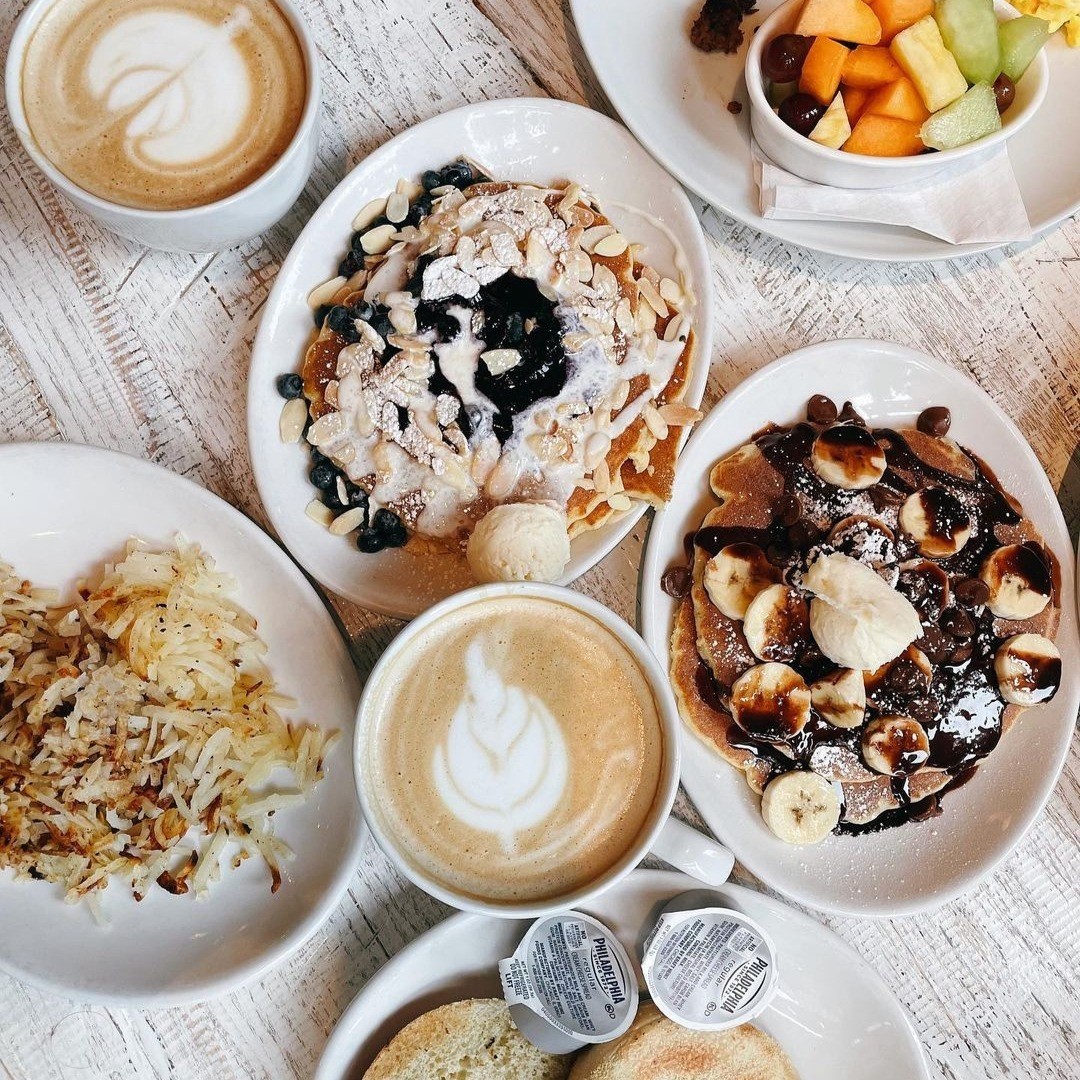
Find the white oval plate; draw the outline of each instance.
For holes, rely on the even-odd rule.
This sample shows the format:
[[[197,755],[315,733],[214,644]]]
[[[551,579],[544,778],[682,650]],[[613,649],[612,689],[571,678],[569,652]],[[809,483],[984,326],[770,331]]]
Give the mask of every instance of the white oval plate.
[[[1026,712],[967,784],[946,796],[942,817],[862,836],[831,836],[818,846],[802,847],[784,844],[764,825],[756,796],[741,774],[690,732],[684,732],[682,776],[685,788],[714,833],[764,882],[798,901],[824,911],[865,916],[896,916],[934,908],[971,889],[1009,854],[1046,803],[1064,763],[1080,703],[1080,673],[1073,670],[1052,702]],[[707,485],[710,466],[770,422],[787,423],[804,418],[807,399],[818,391],[841,403],[848,400],[875,425],[912,423],[924,406],[945,405],[953,411],[952,436],[986,460],[1008,492],[1016,496],[1062,564],[1062,619],[1057,641],[1067,665],[1078,663],[1077,614],[1068,599],[1074,593],[1072,547],[1059,505],[1038,459],[1013,423],[975,383],[940,361],[900,345],[867,340],[842,340],[810,346],[774,362],[743,382],[714,408],[687,442],[671,505],[655,517],[647,542],[640,588],[642,634],[657,654],[667,659],[675,604],[660,588],[660,577],[669,565],[684,564],[683,539],[715,501]]]
[[[391,190],[399,177],[414,178],[465,154],[498,178],[545,182],[573,178],[598,195],[613,221],[630,237],[647,245],[646,258],[663,273],[674,272],[674,248],[663,233],[622,203],[662,220],[685,251],[698,301],[695,323],[699,352],[688,390],[687,400],[696,406],[704,393],[711,353],[711,273],[701,226],[685,193],[616,121],[574,104],[538,99],[514,99],[463,107],[423,122],[392,139],[349,173],[312,217],[284,263],[267,302],[255,342],[249,380],[248,431],[250,454],[259,492],[276,532],[296,559],[321,583],[363,607],[396,617],[410,618],[450,594],[473,584],[463,560],[420,558],[405,551],[385,551],[375,556],[359,553],[346,538],[334,536],[305,516],[305,508],[315,493],[307,478],[309,460],[305,447],[282,445],[277,432],[282,402],[273,385],[278,374],[297,369],[311,336],[312,324],[307,298],[312,288],[333,276],[350,240],[352,217],[370,200]],[[567,584],[597,564],[629,531],[645,511],[639,508],[573,541],[570,563],[560,584]]]
[[[279,688],[299,702],[293,714],[341,732],[327,756],[326,774],[306,803],[277,814],[275,831],[296,853],[282,868],[283,882],[277,894],[271,896],[269,871],[260,860],[249,859],[237,870],[227,869],[204,901],[155,889],[139,904],[116,882],[101,897],[108,925],[100,928],[86,907],[68,905],[58,886],[0,875],[0,967],[22,980],[76,999],[133,1007],[168,1006],[201,1000],[233,989],[263,974],[312,934],[336,906],[356,868],[366,836],[355,792],[352,758],[353,722],[360,689],[351,658],[327,608],[286,554],[248,518],[197,484],[152,464],[109,451],[72,444],[28,443],[0,446],[0,558],[36,584],[70,590],[78,578],[98,573],[104,560],[118,557],[131,536],[157,546],[170,545],[177,533],[202,546],[239,584],[237,599],[257,620]]]
[[[917,262],[964,257],[1003,246],[995,243],[955,245],[908,228],[866,223],[771,220],[761,217],[750,157],[749,103],[743,76],[745,52],[756,28],[779,6],[781,0],[761,0],[758,11],[744,19],[744,42],[737,55],[703,54],[689,42],[689,28],[702,6],[702,0],[570,0],[574,18],[586,53],[616,111],[645,147],[681,181],[725,213],[763,233],[822,253],[872,261]],[[1074,129],[1076,101],[1080,98],[1080,53],[1067,47],[1060,33],[1046,47],[1051,76],[1047,96],[1035,118],[1007,144],[1033,232],[1044,231],[1080,210],[1080,138],[1062,138],[1062,132]],[[725,106],[734,99],[744,106],[736,117]]]
[[[835,1080],[839,1077],[873,1076],[877,1080],[928,1080],[926,1060],[908,1015],[870,966],[844,941],[810,917],[771,898],[740,886],[728,885],[714,891],[722,904],[751,916],[769,932],[778,950],[780,987],[775,1001],[754,1023],[774,1037],[790,1057],[801,1080]],[[358,1080],[388,1040],[416,1016],[439,1005],[469,997],[500,997],[499,960],[512,955],[531,922],[458,914],[430,930],[397,954],[366,984],[342,1016],[322,1056],[314,1080]],[[701,883],[676,872],[639,869],[602,897],[582,908],[610,926],[633,957],[640,987],[644,985],[637,963],[641,944],[663,904],[684,891],[701,888]]]

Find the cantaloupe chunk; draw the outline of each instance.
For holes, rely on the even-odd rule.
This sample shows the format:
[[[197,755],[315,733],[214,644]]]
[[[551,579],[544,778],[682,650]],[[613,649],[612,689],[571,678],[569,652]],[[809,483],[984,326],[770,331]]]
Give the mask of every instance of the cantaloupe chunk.
[[[865,88],[842,86],[842,96],[850,123],[853,127],[861,116],[875,91]]]
[[[850,52],[845,46],[827,37],[820,36],[815,38],[805,58],[799,82],[800,92],[808,94],[821,104],[827,106],[832,102],[838,90],[843,69]]]
[[[912,121],[886,116],[864,113],[852,130],[851,136],[841,148],[846,152],[876,156],[894,157],[920,154],[925,148],[919,135],[920,125]]]
[[[878,44],[881,39],[881,24],[871,8],[861,0],[806,0],[793,31],[797,34],[811,37],[824,36],[857,44]]]
[[[848,54],[841,76],[842,82],[848,86],[875,89],[889,84],[904,76],[904,72],[895,61],[888,48],[881,46],[871,46],[859,45]]]
[[[932,114],[966,94],[968,84],[951,52],[946,48],[937,24],[932,16],[927,16],[896,35],[889,47],[894,58],[917,88],[927,108]]]
[[[890,116],[922,124],[930,115],[913,83],[905,76],[872,92],[863,112],[870,114]]]
[[[889,44],[895,35],[925,17],[933,13],[934,5],[933,0],[869,0],[871,6],[880,21],[882,29],[881,44]]]

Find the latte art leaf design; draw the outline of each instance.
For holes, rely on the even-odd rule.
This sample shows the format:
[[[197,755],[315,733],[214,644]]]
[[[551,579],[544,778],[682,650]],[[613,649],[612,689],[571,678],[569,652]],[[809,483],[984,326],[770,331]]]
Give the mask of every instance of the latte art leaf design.
[[[543,823],[562,804],[569,780],[569,758],[561,726],[539,696],[517,686],[506,685],[498,671],[488,665],[483,642],[475,640],[466,651],[466,692],[454,715],[444,744],[436,748],[432,767],[439,796],[457,818],[472,828],[497,835],[504,852],[511,855],[518,849],[520,833]]]
[[[242,4],[220,26],[185,12],[144,11],[120,20],[95,44],[86,72],[91,92],[117,117],[125,121],[124,131],[127,150],[132,156],[161,167],[187,166],[214,158],[235,141],[248,114],[251,98],[250,77],[245,59],[233,38],[251,24],[251,14]]]

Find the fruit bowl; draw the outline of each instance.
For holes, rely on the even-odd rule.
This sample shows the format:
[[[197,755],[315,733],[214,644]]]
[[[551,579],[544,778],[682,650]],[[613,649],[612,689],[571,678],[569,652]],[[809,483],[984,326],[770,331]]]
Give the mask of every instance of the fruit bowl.
[[[776,36],[792,32],[805,0],[789,0],[760,25],[746,54],[745,79],[749,96],[752,134],[765,155],[780,167],[807,180],[831,186],[866,189],[888,187],[924,180],[959,161],[975,158],[1002,144],[1031,120],[1046,95],[1049,73],[1045,52],[1039,52],[1016,84],[1014,104],[1001,116],[1001,129],[957,148],[900,157],[881,157],[834,149],[809,140],[782,121],[768,102],[762,68],[764,51]],[[994,9],[999,20],[1014,18],[1020,13],[1002,0],[995,0]]]

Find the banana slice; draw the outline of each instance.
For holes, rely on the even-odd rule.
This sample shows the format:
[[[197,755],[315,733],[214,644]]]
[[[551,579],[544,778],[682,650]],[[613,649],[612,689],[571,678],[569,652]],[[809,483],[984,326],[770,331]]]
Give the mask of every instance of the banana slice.
[[[959,500],[943,487],[929,487],[911,494],[902,505],[899,514],[899,525],[915,541],[920,553],[929,558],[946,559],[958,553],[970,539],[972,528],[970,515]]]
[[[770,662],[750,668],[739,677],[732,686],[730,707],[733,718],[747,733],[766,741],[784,741],[799,733],[805,726],[810,716],[810,691],[802,677],[790,667],[781,663]]]
[[[1001,696],[1008,703],[1026,707],[1049,701],[1056,693],[1060,685],[1062,670],[1061,654],[1054,642],[1041,635],[1026,633],[1011,637],[1001,644],[995,656],[995,671]]]
[[[828,484],[847,490],[860,490],[868,488],[880,481],[887,467],[886,454],[868,429],[855,424],[837,424],[827,429],[817,436],[811,451],[811,465],[819,477]]]
[[[987,605],[996,617],[1011,620],[1024,620],[1040,614],[1051,600],[1053,587],[1050,562],[1045,551],[1039,544],[1028,542],[1022,544],[1006,545],[992,552],[981,565],[980,576],[991,592]]]
[[[877,718],[868,724],[863,733],[861,743],[862,756],[868,767],[879,773],[897,776],[913,773],[925,764],[929,756],[929,741],[926,731],[915,719],[905,716],[891,715]]]
[[[747,643],[755,656],[764,661],[790,661],[796,659],[809,645],[809,611],[807,603],[800,593],[792,587],[781,584],[772,584],[760,591],[745,610],[743,628]]]
[[[828,723],[841,728],[855,728],[862,724],[865,718],[866,698],[863,673],[852,668],[842,668],[810,685],[811,700],[814,710]]]
[[[744,618],[749,605],[762,590],[782,580],[779,569],[771,564],[761,548],[751,543],[737,543],[726,546],[710,559],[704,568],[703,583],[710,600],[728,618],[739,620]]]
[[[873,671],[864,673],[864,683],[867,700],[876,708],[884,709],[895,708],[898,700],[909,699],[926,694],[930,687],[933,676],[933,668],[926,654],[912,643],[899,656]]]
[[[816,773],[800,770],[781,774],[769,782],[762,796],[761,811],[765,823],[776,836],[787,843],[802,845],[819,843],[834,829],[840,819],[841,801],[834,785]]]

